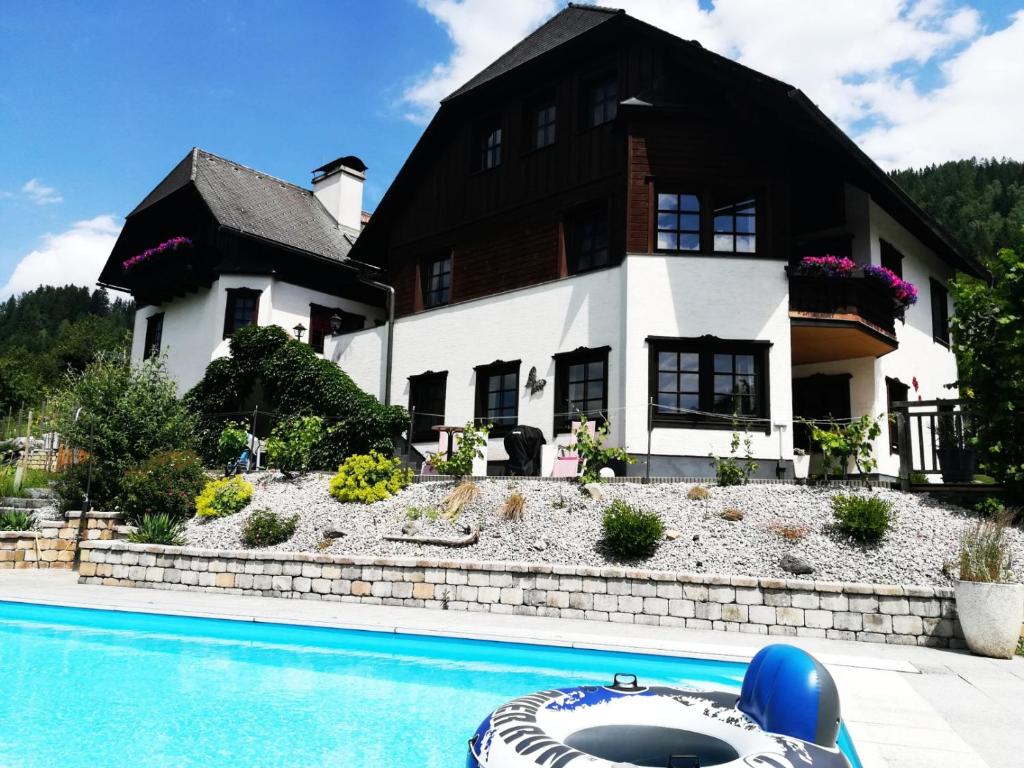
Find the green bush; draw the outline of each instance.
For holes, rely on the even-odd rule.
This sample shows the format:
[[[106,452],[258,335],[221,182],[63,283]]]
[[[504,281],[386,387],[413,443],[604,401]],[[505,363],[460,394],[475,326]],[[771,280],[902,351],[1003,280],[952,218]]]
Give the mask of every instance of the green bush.
[[[477,427],[472,420],[465,425],[462,433],[458,437],[458,444],[449,459],[445,453],[439,452],[430,456],[428,462],[438,474],[451,476],[460,479],[471,474],[474,459],[483,457],[483,449],[486,445],[491,425]]]
[[[238,475],[211,481],[207,483],[196,500],[196,515],[200,517],[220,517],[234,514],[240,511],[250,502],[253,495],[253,486],[243,478]]]
[[[218,445],[225,419],[217,414],[248,412],[257,401],[262,411],[293,415],[316,415],[333,424],[313,449],[310,465],[313,469],[336,467],[345,457],[374,450],[388,454],[394,450],[394,438],[407,428],[408,415],[403,407],[383,405],[374,397],[362,391],[335,363],[318,357],[309,344],[298,342],[279,326],[248,326],[237,331],[231,339],[231,355],[214,360],[209,365],[203,378],[185,397],[193,412],[199,415],[200,454],[212,462],[218,457]]]
[[[28,511],[14,509],[0,512],[0,530],[9,531],[27,531],[33,529],[33,520],[31,515]]]
[[[657,514],[631,506],[620,500],[615,500],[604,513],[603,524],[603,542],[605,550],[615,558],[623,560],[635,560],[649,558],[657,548],[664,535],[664,524]]]
[[[960,567],[960,579],[966,581],[1002,583],[1011,579],[1009,545],[1005,538],[1005,532],[1010,517],[1004,512],[992,520],[980,520],[975,524],[964,529],[961,537],[959,553]]]
[[[889,528],[892,511],[892,506],[890,502],[875,496],[866,497],[854,495],[845,495],[840,494],[832,498],[833,510],[838,530],[861,543],[877,542],[883,537]]]
[[[294,533],[299,519],[298,515],[284,517],[265,509],[261,509],[253,512],[242,531],[242,542],[248,548],[256,548],[276,545],[288,540]]]
[[[127,472],[123,478],[120,505],[130,521],[139,520],[143,515],[164,514],[180,519],[191,517],[195,512],[195,498],[203,489],[207,481],[200,458],[193,451],[161,451]]]
[[[170,515],[161,513],[142,515],[136,525],[136,531],[129,535],[128,540],[135,543],[155,544],[169,546],[180,546],[184,543],[183,526],[179,519]]]
[[[323,420],[315,416],[306,416],[286,419],[276,425],[266,445],[268,457],[271,465],[277,468],[287,477],[309,470],[313,459],[313,451],[324,435]]]
[[[54,487],[58,507],[62,512],[82,509],[89,476],[91,459],[68,466],[57,475]],[[121,491],[120,476],[94,468],[89,489],[91,507],[113,509]]]
[[[593,434],[588,430],[586,415],[580,414],[580,425],[575,434],[575,450],[583,464],[583,471],[579,479],[580,483],[584,485],[603,481],[599,471],[613,462],[617,461],[627,464],[632,464],[636,462],[623,448],[611,448],[604,445],[610,433],[610,420],[606,420],[597,426]]]
[[[249,446],[249,439],[246,427],[241,423],[232,421],[227,423],[221,431],[217,441],[217,454],[218,464],[227,465],[235,463],[239,458],[244,450]]]
[[[131,468],[159,451],[170,450],[188,450],[194,448],[194,418],[177,395],[175,383],[168,375],[160,358],[152,358],[135,367],[122,357],[102,357],[79,373],[70,372],[54,401],[58,415],[56,429],[67,444],[86,451],[94,468],[91,498],[94,507],[112,509],[120,498],[122,477]],[[56,487],[62,509],[80,507],[85,482],[80,470]]]
[[[733,432],[730,444],[730,455],[722,457],[711,455],[712,463],[716,477],[716,481],[719,486],[730,486],[746,484],[751,476],[758,468],[758,463],[753,460],[752,445],[752,437],[745,432],[742,441],[742,445],[744,449],[744,456],[741,464],[738,454],[741,444],[741,437],[739,432]]]
[[[341,502],[354,502],[371,503],[388,498],[408,485],[412,479],[412,470],[401,468],[399,459],[387,457],[374,451],[367,455],[356,455],[348,457],[341,465],[337,473],[330,481],[330,494]]]

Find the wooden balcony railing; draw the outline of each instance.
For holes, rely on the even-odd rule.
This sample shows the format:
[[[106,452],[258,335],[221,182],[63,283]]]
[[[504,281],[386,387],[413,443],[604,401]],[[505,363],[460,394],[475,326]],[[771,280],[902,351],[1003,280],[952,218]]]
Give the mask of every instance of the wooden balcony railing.
[[[790,273],[790,311],[824,317],[837,316],[843,319],[859,319],[894,337],[896,312],[889,290],[876,281],[862,277],[836,278],[794,274]]]

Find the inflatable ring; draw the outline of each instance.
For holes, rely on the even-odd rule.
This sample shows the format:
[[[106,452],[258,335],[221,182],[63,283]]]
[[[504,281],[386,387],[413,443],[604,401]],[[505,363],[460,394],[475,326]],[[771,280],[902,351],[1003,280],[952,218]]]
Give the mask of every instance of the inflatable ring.
[[[612,686],[589,686],[541,691],[505,703],[484,720],[469,743],[467,768],[623,768],[630,766],[655,766],[659,768],[705,768],[712,766],[754,768],[850,768],[850,764],[836,745],[839,726],[839,704],[834,682],[825,668],[808,654],[793,647],[778,645],[765,648],[755,657],[746,673],[740,695],[723,692],[704,692],[665,687],[642,687],[633,675],[616,675]]]

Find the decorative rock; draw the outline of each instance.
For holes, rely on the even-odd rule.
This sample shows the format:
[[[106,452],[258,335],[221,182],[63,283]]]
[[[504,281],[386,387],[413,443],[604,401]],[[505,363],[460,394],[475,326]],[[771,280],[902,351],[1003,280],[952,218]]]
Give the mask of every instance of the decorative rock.
[[[665,538],[670,541],[673,541],[681,537],[682,533],[679,531],[674,529],[670,529],[665,531]]]
[[[733,508],[728,508],[721,513],[721,518],[730,522],[737,522],[743,520],[744,514],[741,509]]]
[[[806,560],[789,552],[788,552],[780,559],[780,566],[788,572],[799,575],[814,573],[814,566]]]
[[[584,490],[588,493],[593,500],[600,502],[605,499],[605,494],[599,483],[589,483],[584,486]]]
[[[418,534],[422,531],[423,527],[421,523],[417,521],[407,521],[402,527],[402,533],[407,536],[413,536]]]
[[[547,542],[543,538],[539,538],[534,542],[532,546],[534,550],[539,551],[543,551],[547,549]]]
[[[336,527],[326,529],[323,533],[323,537],[327,539],[337,539],[345,537],[348,534],[343,530]]]

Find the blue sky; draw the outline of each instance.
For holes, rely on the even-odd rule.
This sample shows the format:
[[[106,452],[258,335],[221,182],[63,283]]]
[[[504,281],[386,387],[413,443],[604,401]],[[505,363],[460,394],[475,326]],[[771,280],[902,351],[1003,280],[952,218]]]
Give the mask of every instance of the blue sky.
[[[65,2],[0,0],[0,287],[29,253],[56,249],[61,259],[38,263],[31,280],[61,282],[79,257],[76,248],[105,247],[125,215],[194,145],[305,186],[311,169],[342,154],[358,154],[369,166],[365,206],[372,210],[413,145],[436,101],[562,5],[551,0],[366,0]],[[745,0],[626,0],[627,10],[800,86],[867,147],[908,146],[888,162],[919,161],[916,147],[924,140],[938,161],[974,150],[955,120],[934,115],[944,87],[957,78],[970,80],[1006,54],[982,49],[1009,45],[1010,26],[1024,28],[1021,1],[994,0],[957,3],[874,0],[852,4],[839,0],[824,14],[778,13],[754,35],[749,28],[754,11],[739,8]],[[830,35],[875,2],[894,8],[870,22],[896,36],[882,44],[868,26],[850,40],[829,42],[820,55],[831,63],[842,60],[835,48],[862,46],[847,66],[819,66],[811,48],[779,59],[771,40],[806,34],[806,25]],[[978,138],[976,154],[1024,154],[1002,134]],[[91,223],[102,239],[75,239],[76,223]],[[969,98],[960,96],[945,112],[978,111]],[[876,60],[872,45],[909,50]],[[945,134],[922,136],[936,120],[949,127]],[[807,0],[756,1],[779,7]]]

